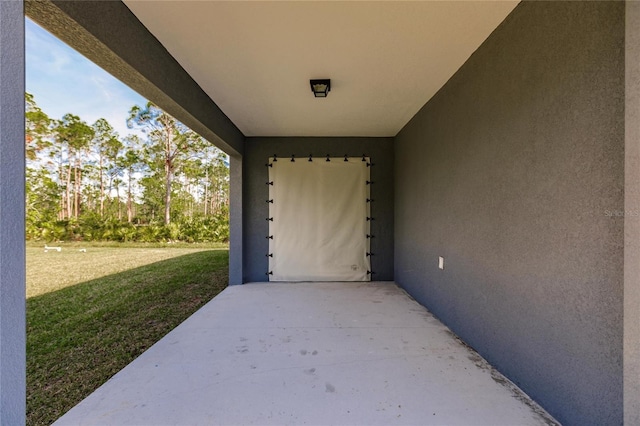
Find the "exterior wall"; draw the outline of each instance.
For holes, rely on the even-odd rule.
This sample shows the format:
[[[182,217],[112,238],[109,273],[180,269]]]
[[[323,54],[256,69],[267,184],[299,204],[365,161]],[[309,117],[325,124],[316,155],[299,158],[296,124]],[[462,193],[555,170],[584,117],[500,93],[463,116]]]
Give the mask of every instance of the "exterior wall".
[[[637,213],[625,216],[624,267],[624,425],[640,425],[640,217]],[[626,71],[625,120],[625,210],[633,213],[640,212],[640,17],[640,2],[627,1],[625,17],[626,21],[625,53]]]
[[[522,2],[427,105],[396,136],[395,199],[395,281],[426,306],[476,350],[566,425],[618,425],[623,421],[623,265],[624,193],[625,6],[623,2]],[[444,270],[438,270],[438,255],[445,258]]]
[[[25,297],[24,180],[25,176],[24,165],[25,154],[24,149],[24,30],[23,1],[0,1],[0,425],[25,425],[26,380],[25,353],[26,344],[25,309]]]
[[[268,218],[268,185],[268,171],[266,165],[269,157],[275,154],[279,157],[289,157],[294,154],[297,158],[308,157],[310,153],[318,157],[328,155],[338,157],[346,155],[351,156],[361,156],[365,154],[371,158],[374,165],[371,170],[371,179],[374,183],[371,189],[371,197],[374,201],[371,207],[372,216],[376,219],[371,223],[371,231],[375,237],[371,242],[371,250],[374,254],[371,260],[374,280],[393,280],[393,163],[393,138],[324,138],[294,137],[281,138],[273,137],[246,138],[243,161],[243,188],[244,282],[260,282],[267,281],[268,260],[265,256],[268,252],[268,222],[264,219]]]
[[[242,163],[242,157],[238,156],[230,156],[230,213],[230,232],[229,255],[229,285],[243,284],[243,205],[242,201],[243,183],[242,176],[243,172]]]

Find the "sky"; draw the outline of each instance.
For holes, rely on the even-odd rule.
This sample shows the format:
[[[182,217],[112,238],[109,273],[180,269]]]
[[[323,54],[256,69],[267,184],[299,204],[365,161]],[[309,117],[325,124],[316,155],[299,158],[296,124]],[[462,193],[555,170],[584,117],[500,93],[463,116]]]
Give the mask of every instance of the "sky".
[[[78,116],[90,125],[100,118],[105,118],[121,136],[139,133],[126,127],[126,118],[131,107],[135,105],[143,106],[147,100],[39,26],[27,18],[25,24],[26,76],[26,91],[32,94],[38,106],[53,119],[61,119],[64,114],[71,113]]]

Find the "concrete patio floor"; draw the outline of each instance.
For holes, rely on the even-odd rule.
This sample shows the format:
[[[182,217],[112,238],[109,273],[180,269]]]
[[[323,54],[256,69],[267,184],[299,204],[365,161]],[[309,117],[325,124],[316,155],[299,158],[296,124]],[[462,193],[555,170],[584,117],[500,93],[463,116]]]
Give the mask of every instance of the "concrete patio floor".
[[[432,425],[555,425],[554,420],[511,383],[494,370],[476,353],[464,345],[443,325],[395,284],[387,282],[366,283],[260,283],[229,287],[56,422],[55,425]]]

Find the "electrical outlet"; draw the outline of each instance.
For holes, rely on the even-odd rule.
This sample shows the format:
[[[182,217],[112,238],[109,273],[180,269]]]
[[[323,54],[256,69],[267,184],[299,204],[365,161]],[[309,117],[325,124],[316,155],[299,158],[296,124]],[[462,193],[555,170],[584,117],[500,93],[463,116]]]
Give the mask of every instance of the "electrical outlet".
[[[441,256],[440,256],[438,261],[438,265],[439,269],[444,270],[444,258]]]

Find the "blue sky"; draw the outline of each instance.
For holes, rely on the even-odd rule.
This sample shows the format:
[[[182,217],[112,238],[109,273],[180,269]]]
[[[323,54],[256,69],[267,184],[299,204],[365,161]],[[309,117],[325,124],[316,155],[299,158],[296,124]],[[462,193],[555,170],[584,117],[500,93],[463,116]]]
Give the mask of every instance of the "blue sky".
[[[33,95],[38,106],[53,119],[60,119],[65,113],[73,113],[91,125],[99,118],[105,118],[121,136],[138,132],[127,129],[125,121],[129,110],[134,104],[143,105],[148,101],[141,96],[27,18],[25,27],[26,57],[26,90]]]

